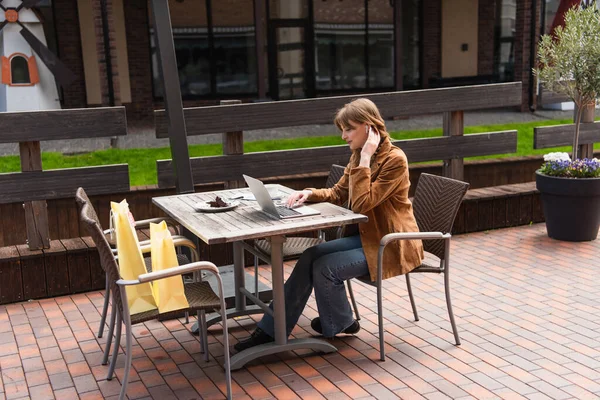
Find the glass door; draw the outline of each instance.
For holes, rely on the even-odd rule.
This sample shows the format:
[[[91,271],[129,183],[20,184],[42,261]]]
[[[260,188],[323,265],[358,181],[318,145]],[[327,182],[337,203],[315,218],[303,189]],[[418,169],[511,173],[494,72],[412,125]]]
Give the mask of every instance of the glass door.
[[[269,65],[270,93],[272,98],[276,100],[287,100],[311,97],[312,93],[308,71],[308,55],[306,49],[306,38],[307,34],[306,19],[297,20],[271,20],[269,30]]]

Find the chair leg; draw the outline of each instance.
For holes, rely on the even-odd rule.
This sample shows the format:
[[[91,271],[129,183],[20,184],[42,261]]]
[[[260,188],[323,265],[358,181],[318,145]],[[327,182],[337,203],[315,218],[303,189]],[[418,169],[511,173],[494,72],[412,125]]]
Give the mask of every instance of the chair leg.
[[[221,293],[221,310],[220,310],[222,321],[223,340],[224,352],[224,366],[226,377],[227,399],[232,399],[232,384],[231,375],[230,360],[229,343],[227,322],[227,318],[225,305],[224,300]]]
[[[106,379],[110,381],[113,378],[118,356],[120,345],[121,336],[122,328],[122,322],[123,322],[121,313],[119,311],[117,318],[116,332],[115,339],[115,345],[113,351],[111,362],[109,368],[108,374]]]
[[[101,317],[99,329],[97,337],[102,338],[104,330],[107,315],[110,298],[110,291],[109,280],[108,275],[106,275],[106,279],[105,288],[106,286],[105,295],[103,309]]]
[[[207,332],[203,329],[202,318],[202,313],[205,311],[198,310],[197,313],[197,326],[200,345],[200,350],[203,355],[206,351],[204,347],[204,339],[207,334]]]
[[[254,258],[254,266],[255,278],[254,276],[255,284],[255,289],[254,294],[258,299],[259,294],[258,291],[258,275],[259,277],[258,270],[258,262],[259,264],[258,256],[255,255]]]
[[[187,310],[185,313],[185,324],[189,324],[189,313]]]
[[[409,274],[405,274],[409,297],[413,311],[414,317],[415,317],[415,321],[419,321],[419,319],[415,302],[412,290]]]
[[[116,304],[117,303],[113,302],[111,312],[109,328],[107,340],[105,347],[104,356],[103,355],[102,365],[107,365],[110,352],[113,335],[114,332],[115,322],[117,312],[116,308]]]
[[[357,304],[354,295],[351,282],[351,279],[346,281],[347,285],[347,288],[350,296],[351,302],[355,312],[357,322],[361,320]]]
[[[380,360],[385,362],[385,350],[384,333],[383,318],[382,295],[382,289],[381,282],[379,282],[377,288],[377,296],[378,318],[379,331],[380,351]]]
[[[132,360],[132,330],[130,318],[127,314],[124,319],[125,328],[126,332],[126,345],[125,352],[126,354],[125,367],[121,390],[119,400],[124,400],[126,396],[128,381]]]
[[[198,327],[200,334],[200,340],[201,350],[204,354],[204,358],[205,362],[209,361],[208,338],[206,314],[204,310],[198,310]]]
[[[453,313],[450,294],[449,275],[447,268],[444,274],[444,282],[446,299],[449,316],[452,327],[456,345],[460,345],[461,344],[458,332]]]

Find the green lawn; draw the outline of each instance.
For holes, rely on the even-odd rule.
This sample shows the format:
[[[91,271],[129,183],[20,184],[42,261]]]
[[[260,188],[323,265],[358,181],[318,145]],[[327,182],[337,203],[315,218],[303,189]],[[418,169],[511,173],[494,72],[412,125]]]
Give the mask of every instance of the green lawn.
[[[156,160],[171,158],[169,147],[157,149],[114,149],[98,151],[79,155],[63,155],[59,153],[43,153],[42,157],[44,170],[53,169],[125,163],[129,164],[131,186],[153,184],[157,183],[156,168]],[[518,148],[516,153],[478,157],[472,159],[485,159],[538,154],[542,154],[552,151],[570,151],[569,147],[536,150],[532,149],[533,143],[533,128],[537,126],[564,124],[571,123],[571,120],[549,120],[533,122],[465,127],[465,133],[479,133],[506,130],[518,130]],[[311,137],[249,142],[244,143],[244,152],[253,152],[313,147],[340,145],[344,143],[339,136]],[[408,139],[441,136],[443,131],[439,129],[391,132],[393,139]],[[209,145],[190,145],[190,157],[217,155],[222,154],[222,148],[220,144]],[[0,172],[11,172],[20,171],[20,162],[18,156],[0,157]]]

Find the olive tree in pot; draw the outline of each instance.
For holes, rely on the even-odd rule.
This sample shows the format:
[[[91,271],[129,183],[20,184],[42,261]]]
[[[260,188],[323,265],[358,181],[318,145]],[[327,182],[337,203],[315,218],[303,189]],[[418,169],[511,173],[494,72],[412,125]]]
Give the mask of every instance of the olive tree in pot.
[[[574,7],[565,14],[565,26],[556,28],[552,36],[544,35],[539,42],[538,55],[538,68],[533,71],[546,88],[556,93],[567,95],[576,104],[575,127],[573,142],[572,158],[566,153],[551,153],[544,156],[545,163],[536,173],[536,185],[541,194],[548,235],[552,238],[567,241],[587,241],[596,239],[600,225],[600,161],[596,159],[578,159],[580,122],[585,107],[594,107],[600,92],[600,17],[595,2],[585,8]]]

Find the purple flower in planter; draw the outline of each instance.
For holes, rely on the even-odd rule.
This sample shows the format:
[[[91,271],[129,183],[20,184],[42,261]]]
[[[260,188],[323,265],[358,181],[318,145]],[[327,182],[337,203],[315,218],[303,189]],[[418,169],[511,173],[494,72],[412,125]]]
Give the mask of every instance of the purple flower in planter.
[[[552,153],[545,157],[545,162],[540,169],[540,173],[550,176],[573,178],[593,178],[600,177],[600,160],[595,158],[591,159],[577,159],[573,160],[563,157],[554,157],[551,155],[559,154],[561,153]]]

